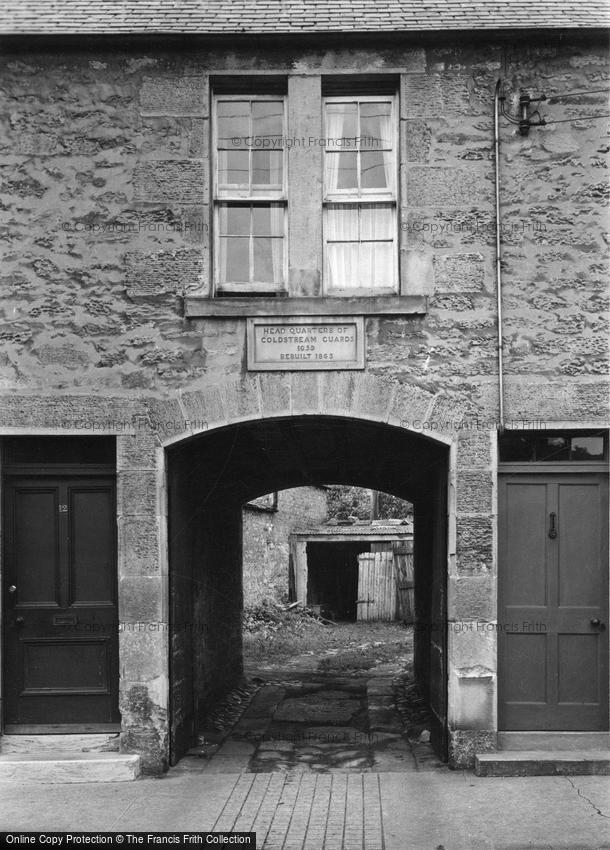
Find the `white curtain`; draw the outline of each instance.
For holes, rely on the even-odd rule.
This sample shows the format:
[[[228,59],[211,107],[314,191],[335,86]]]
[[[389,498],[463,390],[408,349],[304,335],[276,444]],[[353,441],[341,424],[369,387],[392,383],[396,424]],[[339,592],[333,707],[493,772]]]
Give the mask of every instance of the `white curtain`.
[[[227,231],[227,218],[228,214],[226,205],[221,205],[218,209],[218,224],[220,256],[218,281],[221,283],[227,282],[228,244],[228,240],[222,237]]]
[[[338,290],[382,288],[395,286],[395,266],[394,259],[395,243],[393,205],[386,203],[356,203],[352,204],[329,204],[327,210],[325,232],[327,258],[328,288]],[[395,157],[391,106],[385,100],[373,104],[376,108],[369,111],[369,117],[378,119],[378,130],[370,133],[379,139],[377,146],[370,141],[367,146],[368,150],[378,150],[382,157],[385,185],[382,194],[393,194],[395,181],[393,171]],[[345,110],[347,104],[328,104],[326,112],[326,134],[329,139],[341,138],[344,134],[347,118]],[[340,154],[326,152],[326,189],[329,194],[338,189]],[[362,169],[362,153],[358,153],[358,167]],[[353,200],[358,200],[358,191],[354,190]],[[341,148],[329,146],[331,151]]]
[[[360,217],[360,272],[359,276],[360,286],[368,288],[388,287],[394,285],[394,266],[393,213],[391,205],[380,203],[362,205]]]
[[[386,288],[394,285],[394,253],[393,212],[390,204],[377,203],[358,205],[333,205],[328,208],[326,223],[326,240],[329,282],[329,289]]]
[[[327,257],[330,289],[344,289],[358,286],[357,280],[358,274],[358,253],[359,249],[358,240],[358,206],[331,205],[327,210],[326,229]]]
[[[326,112],[326,126],[325,130],[327,139],[335,140],[343,137],[346,116],[341,108],[345,105],[332,103],[327,105]],[[327,192],[333,192],[337,190],[338,186],[340,155],[341,147],[336,144],[331,143],[325,155],[326,181],[326,188]]]
[[[391,107],[386,113],[380,113],[380,137],[383,145],[389,144],[390,149],[382,151],[386,188],[393,189],[394,183],[393,165],[394,157],[394,153],[392,149],[394,142],[392,134],[392,112]]]
[[[282,238],[271,238],[272,265],[273,281],[277,283],[284,283],[284,224],[284,217],[285,213],[283,205],[271,205],[270,211],[271,221],[271,235]]]
[[[370,241],[391,240],[393,237],[393,221],[392,208],[389,204],[381,203],[362,204],[360,218],[360,239],[363,241]]]

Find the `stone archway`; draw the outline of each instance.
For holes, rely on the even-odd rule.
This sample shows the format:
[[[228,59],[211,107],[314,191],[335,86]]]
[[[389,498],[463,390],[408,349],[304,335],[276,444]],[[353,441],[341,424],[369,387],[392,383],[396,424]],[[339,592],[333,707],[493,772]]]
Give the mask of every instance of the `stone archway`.
[[[194,742],[198,725],[213,703],[236,684],[242,673],[241,630],[242,589],[241,526],[243,502],[267,492],[308,484],[343,483],[382,489],[415,503],[415,578],[419,630],[416,643],[416,664],[435,718],[434,739],[438,751],[446,751],[446,663],[447,489],[448,447],[403,429],[364,420],[319,415],[250,420],[210,432],[174,446],[168,452],[171,631],[172,696],[171,711],[172,761],[180,757]]]
[[[452,400],[411,385],[363,374],[339,373],[262,374],[184,392],[169,399],[149,399],[137,434],[119,439],[119,510],[122,546],[119,553],[122,586],[131,593],[122,594],[122,612],[128,611],[131,619],[169,621],[166,525],[167,501],[163,484],[167,461],[189,445],[218,445],[219,434],[234,435],[262,422],[318,422],[325,419],[382,427],[415,445],[432,444],[447,456],[443,487],[443,527],[447,533],[442,555],[444,598],[449,626],[443,683],[435,673],[428,680],[448,695],[447,729],[450,761],[458,767],[472,763],[473,751],[495,747],[495,636],[491,630],[478,632],[475,623],[480,619],[495,620],[494,525],[494,431],[459,428],[460,411]],[[144,752],[150,770],[164,769],[169,756],[170,716],[175,741],[181,717],[194,716],[193,705],[177,706],[177,656],[171,663],[171,687],[167,660],[170,655],[170,634],[121,634],[123,749]],[[293,475],[282,485],[278,477],[251,486],[249,497],[297,481]],[[359,479],[364,486],[376,486],[370,474]],[[232,493],[235,504],[247,490],[243,488]],[[170,474],[170,506],[176,490]],[[239,552],[224,552],[229,561],[239,557]],[[253,469],[242,469],[252,483]],[[223,499],[230,501],[230,492],[223,488]],[[410,449],[414,458],[420,449]],[[380,481],[380,489],[390,489]]]

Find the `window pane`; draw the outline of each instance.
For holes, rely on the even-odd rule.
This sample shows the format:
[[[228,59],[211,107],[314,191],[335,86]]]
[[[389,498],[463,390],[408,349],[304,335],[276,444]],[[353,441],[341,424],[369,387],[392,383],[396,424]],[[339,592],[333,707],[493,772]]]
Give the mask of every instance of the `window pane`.
[[[499,441],[500,462],[535,461],[535,448],[534,441],[528,436],[509,434],[504,434]]]
[[[388,189],[391,184],[391,156],[389,152],[375,151],[364,151],[360,154],[361,158],[361,189]]]
[[[220,239],[220,263],[219,276],[221,283],[233,282],[246,283],[249,281],[249,238],[245,237],[241,238],[231,237]]]
[[[252,101],[252,134],[255,146],[259,146],[263,149],[281,150],[283,143],[283,101]]]
[[[326,185],[328,191],[358,189],[357,168],[357,154],[354,152],[341,152],[339,153],[330,153],[326,154]]]
[[[569,438],[558,436],[539,438],[536,443],[536,460],[541,461],[548,461],[565,460],[569,459]]]
[[[582,460],[593,459],[600,460],[604,458],[604,440],[603,436],[590,436],[588,437],[574,436],[571,439],[571,460]]]
[[[252,208],[252,231],[255,236],[271,236],[271,211],[269,206],[256,207],[256,206]]]
[[[360,250],[359,277],[359,286],[368,288],[389,287],[394,285],[393,252],[393,245],[389,242],[374,243],[370,242],[361,243]]]
[[[360,238],[363,240],[377,240],[388,239],[393,240],[394,236],[393,207],[386,204],[372,204],[361,207],[360,220]]]
[[[255,237],[253,240],[253,257],[254,261],[253,278],[254,282],[269,283],[281,283],[283,276],[283,240],[278,238],[273,238]]]
[[[248,101],[225,101],[219,100],[217,104],[218,147],[246,148],[246,139],[250,134],[250,105]],[[238,144],[234,143],[238,139]]]
[[[242,206],[234,206],[221,205],[219,208],[219,231],[221,236],[229,235],[242,236],[247,236],[250,232],[250,218],[251,208]]]
[[[392,107],[390,102],[362,102],[360,106],[360,149],[383,149],[392,148]]]
[[[278,189],[282,187],[282,151],[254,150],[252,154],[252,165],[253,169],[252,180],[252,184],[260,188],[263,186],[268,188],[272,187]]]
[[[335,205],[329,206],[326,224],[326,239],[329,241],[357,241],[359,238],[358,215],[358,205],[345,206]]]
[[[328,243],[327,252],[329,281],[328,283],[329,289],[346,289],[358,287],[358,265],[359,247],[358,243],[342,243]]]
[[[218,166],[218,183],[220,188],[237,187],[244,188],[249,188],[249,151],[236,149],[238,150],[219,151],[218,157],[219,161]]]
[[[252,231],[254,236],[266,236],[283,237],[284,233],[284,207],[278,204],[273,205],[259,206],[252,207],[253,219]]]
[[[335,150],[347,147],[354,147],[355,139],[358,134],[358,115],[356,103],[334,103],[326,103],[326,142],[327,150]]]

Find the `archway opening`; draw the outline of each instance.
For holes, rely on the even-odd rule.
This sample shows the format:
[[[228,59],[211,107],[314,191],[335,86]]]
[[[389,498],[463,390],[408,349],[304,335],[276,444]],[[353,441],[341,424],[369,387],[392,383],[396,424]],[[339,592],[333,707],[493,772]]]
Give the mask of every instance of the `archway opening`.
[[[243,422],[194,437],[167,449],[168,476],[171,639],[170,650],[171,699],[171,759],[174,764],[195,742],[200,722],[212,706],[241,679],[243,668],[241,617],[243,598],[242,542],[242,504],[268,493],[293,487],[345,484],[387,492],[414,504],[415,671],[433,716],[432,741],[438,753],[445,756],[447,739],[446,611],[448,446],[421,435],[383,424],[358,419],[321,416],[306,416]]]

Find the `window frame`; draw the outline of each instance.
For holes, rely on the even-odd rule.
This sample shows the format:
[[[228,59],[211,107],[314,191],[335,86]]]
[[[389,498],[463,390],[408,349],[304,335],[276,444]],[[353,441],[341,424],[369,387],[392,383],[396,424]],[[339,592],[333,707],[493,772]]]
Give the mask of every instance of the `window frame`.
[[[574,429],[570,428],[562,429],[542,429],[535,430],[509,429],[498,435],[498,464],[504,467],[522,466],[537,467],[541,465],[556,466],[569,470],[584,464],[593,464],[608,465],[609,455],[609,437],[608,430],[603,428],[595,429]],[[571,441],[588,438],[600,438],[602,442],[602,457],[573,457],[574,447]],[[554,438],[568,441],[566,448],[568,456],[562,457],[538,457],[539,448],[538,442],[542,440],[549,440]],[[524,439],[526,446],[530,446],[532,457],[523,457],[516,459],[506,459],[506,442],[511,439]]]
[[[323,131],[324,139],[328,139],[327,103],[347,103],[388,102],[391,106],[391,124],[392,184],[388,190],[366,189],[359,189],[356,195],[353,190],[337,190],[329,192],[327,184],[327,161],[328,147],[325,141],[323,150],[322,173],[323,190],[322,207],[323,277],[323,295],[330,297],[379,296],[400,295],[400,269],[399,265],[400,243],[398,229],[399,201],[400,130],[399,123],[399,93],[396,91],[390,94],[359,94],[351,92],[343,95],[322,95]],[[347,287],[343,288],[330,286],[330,270],[328,246],[329,210],[338,206],[362,208],[374,204],[382,204],[390,207],[392,218],[391,226],[393,253],[392,271],[393,279],[391,285],[376,287]],[[358,170],[360,176],[360,147],[356,147]],[[388,242],[391,240],[367,240],[373,242]],[[359,239],[357,244],[363,244],[363,240]]]
[[[211,127],[212,193],[213,213],[212,217],[213,235],[212,273],[213,289],[212,296],[237,295],[245,297],[255,297],[259,295],[288,295],[288,149],[285,142],[282,147],[282,185],[280,190],[275,189],[262,193],[252,194],[250,190],[219,190],[219,175],[218,116],[217,109],[219,101],[282,102],[282,139],[286,140],[287,128],[287,95],[273,92],[252,94],[248,93],[227,94],[221,91],[212,93]],[[273,204],[283,207],[282,246],[282,283],[268,282],[221,282],[220,277],[220,248],[221,240],[219,219],[221,206],[251,206],[269,207]],[[254,144],[246,147],[249,153],[249,177],[251,180],[252,154],[257,148]],[[249,262],[249,276],[253,274],[253,264]]]

